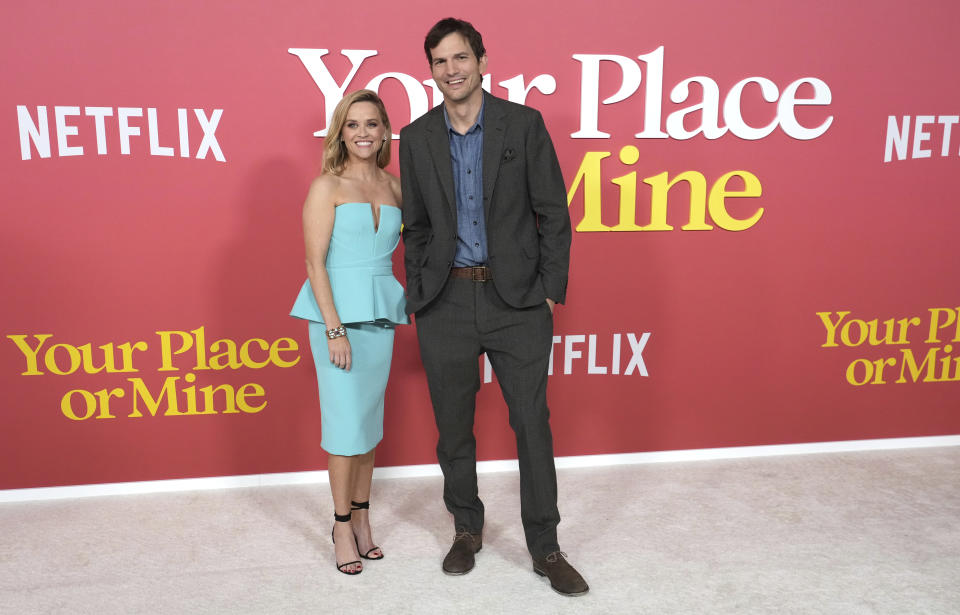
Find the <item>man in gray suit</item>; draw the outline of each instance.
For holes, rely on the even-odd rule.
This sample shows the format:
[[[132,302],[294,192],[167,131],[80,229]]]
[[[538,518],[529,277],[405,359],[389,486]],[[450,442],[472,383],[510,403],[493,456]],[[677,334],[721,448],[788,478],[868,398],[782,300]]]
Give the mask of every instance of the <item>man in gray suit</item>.
[[[438,430],[437,457],[444,475],[443,500],[453,517],[457,534],[442,565],[447,574],[465,574],[474,567],[476,553],[481,549],[484,507],[478,495],[474,427],[475,398],[480,386],[478,357],[486,351],[509,408],[509,422],[516,436],[520,473],[521,517],[534,571],[549,578],[552,588],[565,595],[581,595],[589,588],[559,548],[556,529],[558,522],[556,474],[546,395],[548,361],[552,345],[554,305],[565,301],[571,232],[565,187],[556,155],[539,111],[494,97],[480,89],[487,62],[481,35],[466,21],[450,18],[439,21],[426,36],[424,47],[434,80],[444,96],[444,103],[401,130],[400,151],[408,312],[414,315]]]

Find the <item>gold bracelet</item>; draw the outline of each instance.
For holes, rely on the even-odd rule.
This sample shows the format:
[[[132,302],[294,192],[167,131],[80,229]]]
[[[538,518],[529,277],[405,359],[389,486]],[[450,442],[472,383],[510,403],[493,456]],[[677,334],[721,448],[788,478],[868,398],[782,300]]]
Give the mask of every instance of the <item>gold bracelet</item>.
[[[327,338],[331,340],[340,337],[346,337],[346,329],[342,324],[336,328],[328,329],[326,332]]]

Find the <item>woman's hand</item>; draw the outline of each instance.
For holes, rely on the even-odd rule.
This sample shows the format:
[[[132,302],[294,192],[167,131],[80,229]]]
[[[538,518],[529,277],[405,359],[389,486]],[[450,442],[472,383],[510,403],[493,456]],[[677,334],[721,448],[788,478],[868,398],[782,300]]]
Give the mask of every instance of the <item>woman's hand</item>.
[[[328,346],[330,361],[337,367],[349,372],[352,362],[351,347],[346,335],[332,339],[328,339]]]

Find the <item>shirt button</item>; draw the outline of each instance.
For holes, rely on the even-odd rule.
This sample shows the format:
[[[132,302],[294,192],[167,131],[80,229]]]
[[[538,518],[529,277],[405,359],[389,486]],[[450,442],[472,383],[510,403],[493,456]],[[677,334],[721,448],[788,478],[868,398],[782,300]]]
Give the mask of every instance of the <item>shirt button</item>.
[[[469,197],[468,195],[468,200],[473,200],[474,197],[471,194]]]
[[[473,222],[473,226],[474,224],[475,226],[478,225],[478,221],[474,220]]]
[[[475,247],[479,247],[481,245],[477,242],[474,243]]]
[[[471,174],[472,172],[472,170],[468,169],[466,170],[467,174]]]

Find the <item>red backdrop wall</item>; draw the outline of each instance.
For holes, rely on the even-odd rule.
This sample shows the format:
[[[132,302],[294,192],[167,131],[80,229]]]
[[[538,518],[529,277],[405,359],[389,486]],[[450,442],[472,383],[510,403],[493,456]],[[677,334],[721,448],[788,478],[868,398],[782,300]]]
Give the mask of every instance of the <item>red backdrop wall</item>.
[[[719,2],[518,4],[496,0],[458,14],[485,33],[492,93],[525,101],[543,112],[567,180],[574,236],[568,303],[557,311],[550,401],[558,456],[947,434],[960,432],[960,303],[955,236],[960,164],[960,84],[952,77],[960,9],[952,2],[798,3]],[[384,96],[396,131],[436,101],[421,43],[427,29],[446,13],[432,4],[371,1],[361,5],[326,2],[95,2],[4,6],[0,42],[0,166],[3,170],[0,335],[0,489],[323,469],[316,387],[305,324],[286,315],[305,275],[300,224],[301,201],[320,164],[321,132],[340,91],[372,85]],[[435,430],[412,326],[398,331],[379,465],[432,464]],[[495,379],[479,393],[477,429],[483,460],[516,456]]]

